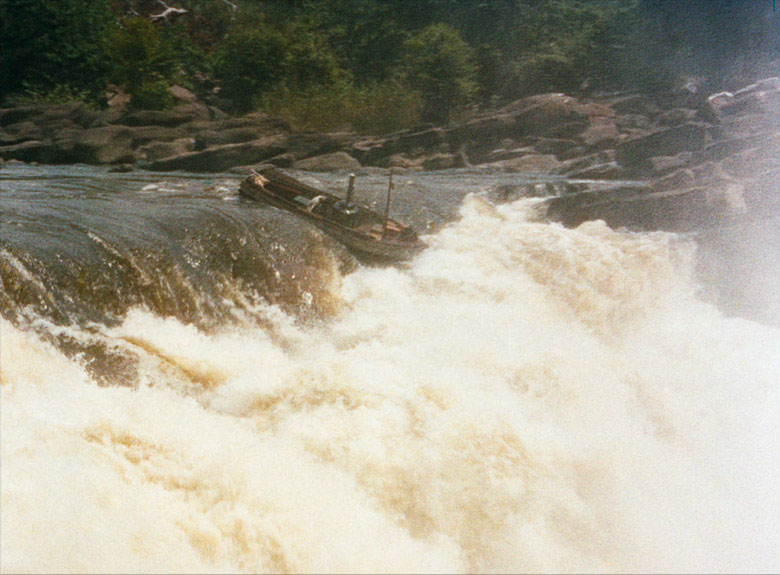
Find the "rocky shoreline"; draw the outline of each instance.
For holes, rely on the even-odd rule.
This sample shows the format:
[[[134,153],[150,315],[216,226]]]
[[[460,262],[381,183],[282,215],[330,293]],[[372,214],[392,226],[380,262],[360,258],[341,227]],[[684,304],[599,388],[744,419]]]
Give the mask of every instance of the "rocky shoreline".
[[[641,185],[626,183],[600,188],[569,186],[570,192],[548,201],[549,217],[571,226],[590,219],[602,219],[614,227],[688,231],[745,219],[776,214],[780,205],[775,183],[780,171],[780,79],[769,78],[731,94],[706,95],[691,87],[661,95],[617,94],[581,99],[561,94],[545,94],[521,99],[504,107],[446,127],[424,126],[383,136],[366,137],[353,132],[323,133],[293,130],[287,122],[260,112],[234,118],[201,103],[188,90],[176,87],[172,90],[178,104],[166,111],[132,111],[117,97],[105,111],[95,111],[81,104],[58,106],[32,106],[0,109],[0,160],[55,164],[82,163],[131,170],[136,167],[154,171],[244,172],[261,163],[310,171],[358,170],[364,167],[431,170],[469,167],[582,180],[641,181]]]

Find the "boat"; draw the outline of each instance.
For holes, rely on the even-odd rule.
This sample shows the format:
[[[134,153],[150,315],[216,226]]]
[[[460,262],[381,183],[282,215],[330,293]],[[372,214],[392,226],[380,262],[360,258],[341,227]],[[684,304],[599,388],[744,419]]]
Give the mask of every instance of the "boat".
[[[389,217],[390,195],[392,188],[392,172],[390,178],[386,206],[384,215],[353,202],[354,184],[354,174],[350,175],[346,198],[342,198],[308,185],[272,167],[266,167],[251,173],[240,185],[241,195],[270,204],[312,223],[336,239],[357,256],[374,260],[390,260],[395,261],[407,259],[420,252],[425,246],[412,228]]]

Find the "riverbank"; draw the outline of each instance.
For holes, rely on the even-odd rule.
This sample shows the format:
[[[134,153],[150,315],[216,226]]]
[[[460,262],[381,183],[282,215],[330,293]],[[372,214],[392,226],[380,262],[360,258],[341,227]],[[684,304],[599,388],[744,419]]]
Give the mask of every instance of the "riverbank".
[[[780,203],[775,183],[780,169],[780,80],[772,77],[732,93],[708,95],[691,85],[675,92],[654,95],[616,94],[587,98],[556,94],[531,96],[447,127],[425,126],[381,136],[367,136],[352,132],[322,133],[294,130],[286,121],[258,112],[233,118],[216,108],[205,105],[183,87],[171,89],[178,103],[166,111],[134,111],[118,96],[105,111],[94,111],[81,104],[0,109],[0,159],[53,164],[79,163],[109,165],[118,170],[141,168],[153,171],[223,172],[245,173],[252,167],[262,163],[308,171],[354,171],[365,167],[394,168],[398,171],[435,170],[466,167],[583,180],[642,181],[642,185],[610,186],[604,191],[588,186],[568,186],[568,192],[549,202],[549,217],[572,226],[591,219],[604,219],[610,226],[685,232],[774,215]],[[517,188],[508,197],[526,193]]]

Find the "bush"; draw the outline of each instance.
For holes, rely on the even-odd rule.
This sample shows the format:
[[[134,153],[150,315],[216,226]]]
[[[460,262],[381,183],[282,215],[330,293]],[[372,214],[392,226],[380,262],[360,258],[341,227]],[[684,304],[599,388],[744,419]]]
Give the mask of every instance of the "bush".
[[[130,93],[131,97],[130,106],[136,109],[142,109],[157,110],[166,108],[170,106],[174,103],[174,98],[170,90],[170,85],[168,81],[163,78],[157,77],[152,77],[143,80],[140,84],[136,85]]]
[[[2,0],[0,6],[0,96],[27,90],[34,86],[34,90],[44,92],[60,86],[70,86],[69,90],[84,91],[94,97],[104,85],[110,66],[106,53],[107,38],[115,27],[115,19],[106,0]]]
[[[261,24],[243,26],[234,30],[228,35],[213,59],[213,67],[215,76],[222,85],[223,93],[231,102],[236,112],[243,113],[251,110],[259,97],[279,80],[282,74],[281,67],[285,52],[285,41],[281,34]]]
[[[311,87],[302,91],[292,90],[287,85],[281,85],[266,95],[262,103],[264,109],[285,119],[298,129],[309,129],[321,131],[352,129],[365,133],[382,133],[409,127],[418,123],[421,106],[420,98],[416,93],[408,91],[396,82],[384,82],[361,87],[346,79]]]
[[[86,103],[90,107],[98,107],[90,91],[83,89],[79,89],[67,84],[62,84],[49,88],[44,88],[33,86],[26,82],[22,87],[22,92],[8,98],[7,103],[13,106],[18,106],[34,104],[44,104],[61,105],[76,102]]]
[[[177,67],[176,56],[171,46],[167,43],[154,24],[144,18],[131,18],[126,20],[123,28],[115,33],[110,50],[114,67],[113,76],[117,83],[124,85],[131,97],[131,105],[136,108],[163,108],[172,103],[172,98],[168,92],[169,81]]]
[[[473,100],[478,89],[476,60],[474,52],[453,28],[445,24],[436,24],[423,29],[404,43],[404,53],[399,66],[399,73],[405,84],[418,92],[422,102],[422,120],[438,123],[448,122],[451,112]]]

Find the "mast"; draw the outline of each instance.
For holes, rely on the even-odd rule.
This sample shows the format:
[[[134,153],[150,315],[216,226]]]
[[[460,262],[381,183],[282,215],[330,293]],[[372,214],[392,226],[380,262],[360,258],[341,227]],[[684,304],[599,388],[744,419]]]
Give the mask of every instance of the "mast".
[[[391,199],[391,192],[393,188],[393,166],[390,169],[389,183],[387,193],[385,211],[384,218],[383,233],[382,232],[383,239],[386,234],[389,216],[390,205]]]
[[[344,201],[348,206],[352,201],[354,190],[355,174],[351,173],[349,176],[349,180],[347,192],[345,200]]]

